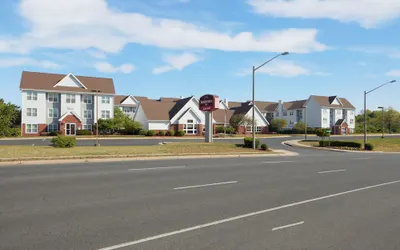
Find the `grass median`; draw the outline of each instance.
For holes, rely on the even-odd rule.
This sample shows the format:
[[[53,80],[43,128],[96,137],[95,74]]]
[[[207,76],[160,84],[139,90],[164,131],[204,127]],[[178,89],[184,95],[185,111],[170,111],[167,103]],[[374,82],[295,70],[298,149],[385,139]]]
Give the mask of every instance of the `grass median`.
[[[264,154],[271,153],[267,151],[255,150],[241,147],[234,144],[226,143],[213,143],[209,144],[205,143],[171,143],[163,145],[137,146],[115,146],[93,147],[56,148],[49,146],[0,146],[0,161],[28,159],[72,159],[95,158],[108,158],[131,157],[173,156],[199,155],[222,154]]]
[[[368,138],[368,143],[372,144],[374,147],[374,151],[393,152],[400,152],[400,138],[394,138],[389,137],[385,138]],[[311,146],[318,147],[318,141],[301,141],[298,143],[305,145]],[[347,140],[343,139],[343,140],[339,139],[339,140],[344,141],[348,141],[355,142],[363,144],[363,139],[355,140]]]

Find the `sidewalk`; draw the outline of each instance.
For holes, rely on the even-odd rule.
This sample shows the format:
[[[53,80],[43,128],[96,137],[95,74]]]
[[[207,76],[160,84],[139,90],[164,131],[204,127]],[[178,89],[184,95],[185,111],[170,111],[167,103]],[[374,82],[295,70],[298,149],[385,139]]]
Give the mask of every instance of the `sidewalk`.
[[[267,157],[290,156],[296,156],[299,154],[297,153],[285,150],[273,150],[272,152],[263,154],[261,153],[249,153],[227,154],[198,154],[166,155],[152,155],[134,156],[130,155],[122,156],[120,155],[116,156],[108,155],[102,156],[102,155],[83,157],[85,156],[73,157],[64,157],[60,159],[60,157],[34,158],[6,158],[0,159],[0,166],[19,165],[33,165],[56,164],[78,163],[99,162],[107,162],[130,161],[172,160],[187,159],[200,159],[223,158],[236,158],[259,157]]]

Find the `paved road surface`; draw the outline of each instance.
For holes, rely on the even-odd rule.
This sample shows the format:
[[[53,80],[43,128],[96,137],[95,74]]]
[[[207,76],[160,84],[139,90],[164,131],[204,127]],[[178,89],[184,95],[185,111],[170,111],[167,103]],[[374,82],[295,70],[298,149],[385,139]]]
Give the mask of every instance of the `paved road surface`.
[[[105,163],[70,164],[49,166],[0,167],[0,249],[95,249],[160,249],[164,250],[195,249],[391,249],[400,249],[400,176],[399,155],[367,154],[330,152],[292,148],[301,154],[296,157],[280,157],[154,161]]]

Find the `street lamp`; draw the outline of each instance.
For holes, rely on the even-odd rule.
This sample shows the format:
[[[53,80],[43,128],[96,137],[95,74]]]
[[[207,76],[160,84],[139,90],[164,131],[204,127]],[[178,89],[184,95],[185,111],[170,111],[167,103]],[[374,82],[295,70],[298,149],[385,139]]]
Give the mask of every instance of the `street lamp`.
[[[91,91],[96,93],[95,98],[96,96],[96,144],[93,146],[100,146],[99,141],[99,126],[98,121],[99,123],[99,117],[98,119],[99,115],[98,103],[99,93],[102,91],[98,89],[95,89]]]
[[[307,106],[304,106],[304,113],[303,117],[304,115],[304,119],[305,123],[304,121],[305,129],[305,141],[307,141],[307,134],[308,132],[307,125],[308,127],[307,122]]]
[[[366,125],[367,116],[366,109],[367,109],[366,105],[367,101],[366,99],[368,94],[386,85],[391,83],[395,83],[396,81],[397,80],[392,80],[390,81],[385,83],[369,91],[364,91],[364,150],[367,143],[367,123]]]
[[[378,109],[382,109],[382,137],[381,137],[383,140],[384,136],[384,107],[378,107]]]
[[[255,117],[255,72],[259,69],[267,64],[273,60],[281,56],[284,56],[289,54],[289,52],[283,52],[273,57],[264,63],[257,67],[253,66],[252,75],[252,80],[253,78],[252,85],[252,102],[253,106],[252,115],[252,135],[253,145],[253,149],[256,149],[255,132],[256,128]]]

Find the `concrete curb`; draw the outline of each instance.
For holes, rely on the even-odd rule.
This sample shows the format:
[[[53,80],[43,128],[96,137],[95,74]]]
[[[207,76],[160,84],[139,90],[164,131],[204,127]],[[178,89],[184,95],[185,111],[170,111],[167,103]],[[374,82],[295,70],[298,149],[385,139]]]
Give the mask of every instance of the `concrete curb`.
[[[169,136],[162,137],[154,136],[152,137],[101,137],[100,136],[99,141],[104,140],[162,140],[160,139],[169,140],[204,140],[204,138],[199,136],[193,137],[167,137]],[[0,138],[0,141],[8,141],[29,140],[39,140],[37,139],[47,140],[51,139],[54,137],[44,136],[39,136],[37,137],[25,137],[9,138],[11,137],[5,138]],[[215,137],[214,140],[237,140],[244,139],[244,137]],[[272,139],[287,138],[292,137],[288,135],[284,135],[282,136],[260,137],[256,137],[259,139]],[[96,140],[96,138],[94,137],[81,137],[77,136],[76,139],[79,140]]]
[[[0,166],[21,165],[37,165],[60,164],[89,163],[100,162],[110,162],[133,161],[148,161],[169,160],[192,159],[201,159],[224,158],[242,158],[265,157],[294,156],[298,156],[298,153],[288,151],[284,150],[273,150],[272,154],[221,154],[194,155],[159,156],[133,156],[109,158],[106,157],[102,158],[92,158],[70,159],[53,159],[45,160],[47,159],[35,160],[20,160],[16,159],[12,161],[6,161],[0,162]]]

